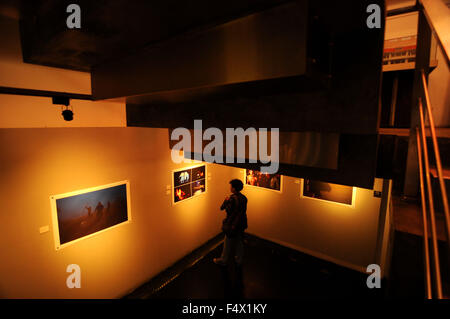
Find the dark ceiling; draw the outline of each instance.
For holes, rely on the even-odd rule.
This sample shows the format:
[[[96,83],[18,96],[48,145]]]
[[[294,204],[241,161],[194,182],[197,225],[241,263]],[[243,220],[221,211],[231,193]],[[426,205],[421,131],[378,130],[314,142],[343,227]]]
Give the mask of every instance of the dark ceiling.
[[[76,2],[81,8],[81,29],[68,29],[66,8],[74,0],[23,0],[20,5],[20,27],[24,62],[91,72],[93,100],[127,97],[127,126],[158,127],[172,128],[179,127],[192,128],[195,119],[202,119],[204,127],[226,128],[231,127],[276,127],[282,132],[324,132],[340,134],[338,168],[334,170],[281,163],[280,172],[285,175],[309,178],[362,187],[372,187],[375,172],[384,27],[372,29],[367,27],[367,5],[376,3],[385,16],[384,0],[358,0],[346,6],[335,0],[149,0],[145,1],[121,0],[80,0]]]
[[[129,0],[117,0],[111,1],[101,0],[77,1],[81,9],[81,29],[67,29],[66,20],[69,15],[66,11],[67,6],[75,1],[48,0],[20,1],[20,24],[24,62],[85,71],[90,71],[91,67],[115,58],[131,54],[143,48],[184,33],[221,23],[289,1],[283,0],[195,0],[188,1],[172,0],[149,0],[145,1]]]

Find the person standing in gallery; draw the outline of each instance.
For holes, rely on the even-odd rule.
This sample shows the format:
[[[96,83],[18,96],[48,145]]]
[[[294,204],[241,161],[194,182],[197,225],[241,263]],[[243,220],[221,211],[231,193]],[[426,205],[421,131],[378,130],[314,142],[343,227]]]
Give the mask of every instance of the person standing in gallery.
[[[243,182],[237,178],[230,181],[231,195],[227,196],[219,209],[226,211],[226,218],[223,220],[222,229],[225,234],[225,238],[223,250],[220,258],[213,258],[214,263],[223,266],[227,265],[231,258],[234,256],[235,261],[238,265],[242,264],[244,252],[243,236],[244,232],[247,227],[247,218],[246,214],[247,204],[247,198],[241,192],[243,188]]]

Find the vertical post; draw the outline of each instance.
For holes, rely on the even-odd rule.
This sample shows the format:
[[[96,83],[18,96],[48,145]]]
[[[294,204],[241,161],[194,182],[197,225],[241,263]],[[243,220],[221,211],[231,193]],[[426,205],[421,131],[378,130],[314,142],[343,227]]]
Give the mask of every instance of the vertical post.
[[[391,180],[387,179],[383,179],[382,192],[381,202],[379,212],[378,226],[377,245],[376,254],[375,259],[378,264],[383,267],[382,270],[382,275],[384,278],[385,274],[384,264],[382,263],[383,255],[382,257],[383,244],[386,222],[386,218],[389,212],[388,212],[391,199],[391,191],[392,185]]]
[[[392,91],[391,106],[390,111],[389,126],[394,128],[395,124],[396,106],[397,102],[398,92],[398,74],[395,74]]]
[[[420,123],[418,101],[419,97],[423,96],[421,80],[421,70],[423,69],[428,77],[429,67],[430,53],[432,34],[431,29],[424,14],[422,5],[420,3],[419,6],[418,31],[417,36],[414,82],[413,87],[411,109],[411,116],[410,131],[408,145],[408,150],[403,194],[406,196],[416,197],[418,193],[419,185],[418,159],[416,134],[415,129]]]

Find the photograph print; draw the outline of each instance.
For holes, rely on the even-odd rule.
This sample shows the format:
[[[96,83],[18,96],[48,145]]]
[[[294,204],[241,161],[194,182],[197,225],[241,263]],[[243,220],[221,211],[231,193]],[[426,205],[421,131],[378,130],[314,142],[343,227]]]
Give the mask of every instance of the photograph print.
[[[303,185],[302,196],[317,199],[339,203],[348,205],[352,205],[354,188],[350,186],[342,185],[318,181],[308,179],[304,179]]]
[[[273,174],[263,173],[259,171],[246,169],[246,176],[245,180],[247,185],[253,186],[260,187],[281,192],[281,175],[277,174]]]
[[[205,190],[205,179],[201,179],[201,180],[194,181],[192,184],[192,195],[195,196],[200,194],[204,192]]]
[[[197,167],[179,170],[173,172],[173,202],[177,203],[184,200],[203,193],[206,191],[206,166],[202,165]]]
[[[92,191],[81,191],[70,193],[70,196],[60,195],[52,196],[52,206],[56,213],[56,219],[58,231],[56,235],[60,238],[56,244],[57,248],[73,241],[106,229],[125,222],[129,220],[129,207],[127,191],[127,182],[118,184],[109,184],[113,186],[100,189],[96,188]]]
[[[205,179],[205,165],[197,167],[196,167],[192,169],[192,180],[194,181],[198,180]]]
[[[186,169],[188,170],[177,171],[179,172],[174,172],[174,186],[176,187],[190,183],[192,180],[192,174],[191,169]]]
[[[191,183],[174,188],[174,201],[175,203],[191,197],[192,196],[191,187]]]

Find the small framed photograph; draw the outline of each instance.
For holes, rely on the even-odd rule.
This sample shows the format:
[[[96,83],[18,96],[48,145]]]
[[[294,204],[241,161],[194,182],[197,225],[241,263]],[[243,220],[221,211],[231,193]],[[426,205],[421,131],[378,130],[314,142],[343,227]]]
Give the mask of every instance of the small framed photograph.
[[[172,203],[176,204],[180,202],[194,197],[206,193],[206,165],[201,165],[199,166],[192,167],[176,170],[174,170],[172,175],[173,175],[172,183],[173,187]]]
[[[266,189],[274,191],[281,193],[282,191],[282,175],[278,174],[271,174],[263,173],[259,171],[246,169],[245,172],[245,185],[250,186]]]
[[[302,179],[300,194],[301,197],[311,199],[323,201],[331,202],[352,207],[354,207],[355,201],[356,188],[351,186],[341,185],[325,182],[318,181],[307,179]]]

